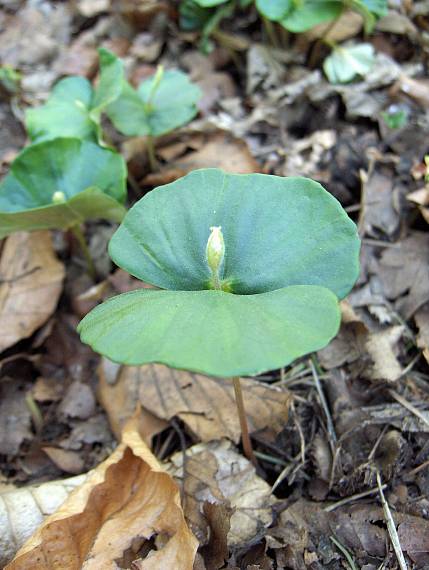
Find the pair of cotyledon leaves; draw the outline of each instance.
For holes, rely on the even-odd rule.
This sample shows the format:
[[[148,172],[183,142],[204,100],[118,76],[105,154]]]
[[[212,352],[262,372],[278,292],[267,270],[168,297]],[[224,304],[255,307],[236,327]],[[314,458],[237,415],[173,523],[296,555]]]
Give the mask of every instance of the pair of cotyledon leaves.
[[[89,219],[100,218],[121,221],[126,211],[124,204],[126,197],[126,163],[119,154],[99,146],[92,142],[73,138],[58,138],[32,145],[23,150],[13,163],[8,174],[0,184],[0,238],[21,229],[26,231],[55,228],[65,230]]]
[[[324,347],[337,332],[340,320],[338,301],[349,292],[358,276],[359,241],[355,226],[337,201],[316,182],[303,178],[285,178],[258,174],[234,175],[215,169],[206,169],[193,172],[178,181],[155,189],[133,206],[110,241],[109,252],[114,262],[134,276],[164,290],[141,289],[112,298],[89,313],[79,325],[80,337],[98,352],[117,362],[133,365],[155,362],[216,376],[229,376],[259,373],[286,365],[298,357]],[[230,292],[210,289],[211,275],[206,259],[206,245],[212,226],[221,226],[225,243],[225,256],[221,271],[221,281]]]
[[[47,103],[41,107],[27,110],[26,125],[30,138],[34,141],[46,140],[60,136],[66,136],[102,142],[100,122],[102,113],[107,115],[119,132],[127,136],[159,135],[169,132],[191,120],[197,113],[197,103],[201,96],[201,92],[197,85],[190,82],[187,75],[178,70],[166,70],[159,81],[154,76],[142,82],[136,91],[125,79],[123,62],[107,49],[99,48],[100,66],[100,79],[95,90],[86,78],[78,76],[69,77],[59,81],[55,86]],[[158,84],[154,90],[154,81]]]
[[[96,142],[102,142],[100,120],[104,111],[119,130],[126,135],[161,135],[189,121],[197,112],[196,104],[201,94],[198,87],[190,83],[186,75],[179,71],[166,71],[153,90],[154,77],[144,81],[136,92],[125,80],[122,61],[106,49],[100,49],[100,79],[95,90],[84,77],[71,77],[62,80],[55,86],[47,104],[27,111],[26,123],[29,136],[35,143],[23,151],[13,163],[9,174],[0,185],[0,238],[15,231],[52,228],[67,229],[88,219],[99,218],[121,221],[126,211],[123,205],[126,197],[126,165],[121,156],[111,150],[97,146]],[[59,204],[53,199],[62,196]]]
[[[296,33],[304,32],[319,24],[332,21],[339,17],[345,8],[350,8],[360,13],[363,18],[366,32],[370,32],[374,25],[376,17],[381,17],[387,13],[387,0],[268,0],[255,0],[256,7],[265,18],[277,22],[289,31]],[[229,1],[227,0],[193,0],[197,5],[203,8],[213,8]]]

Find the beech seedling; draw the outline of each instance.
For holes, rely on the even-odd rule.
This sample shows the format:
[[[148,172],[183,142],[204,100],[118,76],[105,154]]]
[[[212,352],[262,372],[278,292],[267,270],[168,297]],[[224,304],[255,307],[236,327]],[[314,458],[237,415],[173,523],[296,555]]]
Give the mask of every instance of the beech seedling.
[[[26,126],[30,139],[34,142],[60,137],[74,137],[102,142],[101,121],[101,116],[107,105],[116,99],[121,92],[124,73],[122,61],[109,51],[103,48],[99,48],[100,76],[97,87],[94,89],[91,84],[85,77],[73,76],[62,79],[55,85],[47,102],[42,106],[32,109],[28,109],[26,113]]]
[[[126,211],[124,204],[126,196],[126,166],[123,158],[116,152],[102,148],[91,142],[73,138],[58,138],[34,144],[24,149],[12,163],[9,174],[0,182],[0,238],[17,231],[28,231],[46,229],[72,229],[88,257],[85,243],[79,226],[88,219],[108,219],[117,222],[121,221]]]
[[[340,321],[338,300],[347,295],[358,276],[359,240],[355,226],[341,206],[320,184],[305,178],[286,178],[259,174],[233,175],[214,168],[195,171],[176,181],[151,191],[133,206],[110,241],[109,253],[115,263],[134,276],[162,290],[142,289],[114,297],[95,308],[79,324],[81,339],[95,350],[116,362],[133,365],[155,362],[208,375],[235,377],[234,386],[238,387],[238,375],[253,375],[282,367],[303,355],[322,348],[336,335]]]

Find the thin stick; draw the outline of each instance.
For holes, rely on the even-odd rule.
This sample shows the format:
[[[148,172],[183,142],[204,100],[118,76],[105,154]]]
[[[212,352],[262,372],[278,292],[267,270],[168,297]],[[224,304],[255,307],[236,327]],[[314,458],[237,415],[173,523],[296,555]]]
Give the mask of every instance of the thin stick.
[[[146,140],[147,152],[148,159],[151,171],[154,172],[158,170],[158,162],[156,158],[154,142],[153,136],[152,135],[148,135]]]
[[[350,553],[335,537],[336,536],[330,536],[329,538],[342,553],[345,557],[346,558],[348,563],[351,570],[358,570],[356,565]]]
[[[334,510],[351,502],[353,502],[371,495],[378,492],[379,490],[378,488],[374,488],[348,497],[346,497],[322,509],[326,512],[330,512]],[[387,488],[387,484],[383,484],[382,489]]]
[[[389,505],[384,496],[380,475],[378,470],[376,474],[377,479],[377,483],[384,514],[386,519],[387,527],[390,538],[401,570],[409,570],[403,554],[396,528],[394,520],[391,513]]]
[[[425,424],[429,427],[429,420],[412,404],[398,393],[391,389],[388,390],[388,391],[392,398],[393,398],[400,404],[407,409],[418,418]]]
[[[257,466],[257,461],[255,456],[253,450],[249,434],[248,426],[246,416],[242,391],[241,386],[240,377],[236,376],[232,378],[234,389],[237,408],[240,423],[242,438],[243,449],[246,457],[251,461],[253,465]]]
[[[94,280],[96,279],[96,271],[95,266],[88,247],[83,233],[78,223],[70,228],[72,232],[79,244],[86,261],[87,265],[87,271],[90,277]]]
[[[321,385],[319,376],[316,367],[312,358],[308,360],[311,368],[314,380],[314,382],[319,398],[322,407],[325,414],[327,425],[327,429],[330,439],[331,449],[334,450],[336,446],[337,438],[333,422],[325,396]]]

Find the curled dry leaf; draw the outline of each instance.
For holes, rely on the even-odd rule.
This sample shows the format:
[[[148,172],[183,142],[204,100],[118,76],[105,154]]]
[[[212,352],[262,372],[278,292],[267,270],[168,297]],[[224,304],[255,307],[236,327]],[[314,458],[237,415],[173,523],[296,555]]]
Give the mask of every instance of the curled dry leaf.
[[[0,525],[2,530],[0,536],[0,567],[4,567],[13,557],[16,552],[33,533],[46,517],[55,512],[63,503],[69,494],[73,490],[84,482],[86,474],[59,481],[53,481],[39,485],[30,486],[23,488],[8,490],[0,494]]]
[[[400,325],[388,327],[380,331],[371,332],[353,310],[347,301],[341,301],[342,322],[339,334],[327,347],[318,353],[321,363],[325,368],[330,369],[348,364],[353,368],[353,363],[357,364],[355,375],[359,375],[373,381],[383,381],[394,382],[398,380],[402,373],[402,368],[397,358],[397,346],[406,329]],[[365,367],[361,366],[364,357]]]
[[[242,173],[244,174],[258,172],[260,168],[252,155],[245,141],[233,137],[228,133],[220,131],[209,134],[204,144],[200,149],[190,152],[170,163],[158,173],[149,174],[144,180],[145,184],[154,186],[171,182],[193,170],[210,167],[220,168],[228,172]]]
[[[50,233],[45,231],[31,233],[21,232],[9,236],[5,243],[0,262],[0,352],[24,338],[28,337],[49,318],[55,309],[62,290],[62,284],[65,272],[63,264],[56,258],[52,245]]]
[[[175,416],[181,419],[195,436],[204,441],[226,437],[235,442],[239,441],[241,432],[237,415],[233,386],[230,379],[207,377],[202,375],[171,369],[162,365],[152,364],[139,367],[120,367],[114,380],[110,371],[112,365],[105,359],[100,368],[100,391],[102,403],[106,407],[113,427],[124,420],[124,414],[127,410],[129,416],[133,413],[138,392],[144,415],[148,411],[159,419],[168,421]],[[254,431],[268,427],[279,432],[286,422],[290,397],[289,393],[254,380],[243,379],[242,383],[250,430]],[[120,407],[115,404],[119,401],[123,403]]]
[[[207,523],[202,511],[205,501],[230,505],[234,510],[230,520],[230,529],[228,533],[228,543],[229,547],[244,545],[272,523],[272,507],[275,502],[270,486],[256,474],[254,466],[246,459],[236,452],[232,444],[226,440],[198,444],[187,450],[185,468],[183,464],[183,453],[179,452],[172,457],[169,471],[174,477],[183,482],[185,516],[202,544],[207,541]]]
[[[180,503],[178,488],[170,476],[164,471],[141,438],[137,419],[132,419],[124,428],[122,442],[109,458],[88,475],[85,481],[52,516],[48,517],[8,566],[6,570],[51,570],[59,568],[63,570],[105,570],[117,568],[121,560],[137,542],[143,546],[151,538],[159,549],[150,551],[146,559],[139,561],[139,568],[146,570],[163,570],[171,567],[177,570],[191,570],[197,547],[197,541],[186,525]],[[135,558],[140,558],[137,551]]]

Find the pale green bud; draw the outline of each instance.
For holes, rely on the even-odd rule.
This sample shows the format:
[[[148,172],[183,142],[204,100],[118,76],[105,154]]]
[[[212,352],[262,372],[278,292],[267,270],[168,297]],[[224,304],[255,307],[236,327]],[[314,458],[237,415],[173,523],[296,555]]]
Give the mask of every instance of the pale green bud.
[[[220,268],[225,254],[225,247],[223,235],[220,226],[215,226],[210,228],[211,232],[207,242],[206,251],[206,256],[207,262],[212,272],[214,277],[218,277]]]
[[[60,204],[66,202],[66,195],[61,191],[56,191],[52,196],[52,203],[56,204]]]

